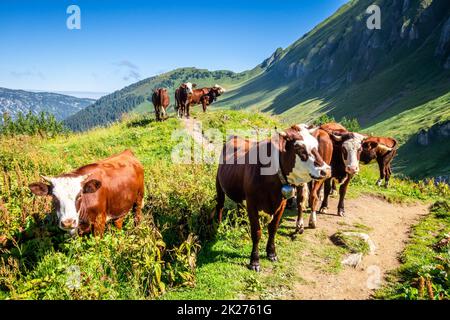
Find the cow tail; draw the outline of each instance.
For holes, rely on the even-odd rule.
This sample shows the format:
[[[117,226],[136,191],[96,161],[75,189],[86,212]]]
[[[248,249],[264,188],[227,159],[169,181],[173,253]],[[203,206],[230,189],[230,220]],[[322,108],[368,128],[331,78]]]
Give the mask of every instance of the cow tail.
[[[217,192],[216,199],[217,202],[215,210],[211,213],[210,218],[210,223],[212,223],[214,219],[214,216],[216,216],[219,223],[222,221],[222,217],[225,201],[225,194],[220,184],[218,174],[216,177],[216,194]]]

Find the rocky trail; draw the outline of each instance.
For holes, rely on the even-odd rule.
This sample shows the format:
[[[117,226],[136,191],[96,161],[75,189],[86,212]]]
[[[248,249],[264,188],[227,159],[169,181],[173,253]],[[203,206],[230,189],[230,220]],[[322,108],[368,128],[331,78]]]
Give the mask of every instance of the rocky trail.
[[[337,205],[337,198],[331,198],[330,205],[330,214],[318,214],[318,220],[317,229],[306,229],[302,237],[311,242],[317,241],[317,233],[325,233],[329,242],[331,236],[346,226],[353,226],[357,225],[366,227],[368,231],[362,231],[368,234],[375,245],[376,249],[373,255],[365,255],[360,263],[356,268],[349,266],[343,266],[341,271],[337,273],[325,273],[317,270],[317,260],[306,257],[299,263],[298,271],[304,281],[295,284],[294,289],[286,298],[297,299],[369,299],[376,288],[382,286],[388,273],[400,266],[399,256],[403,250],[408,239],[411,227],[415,225],[421,217],[428,213],[428,208],[425,204],[403,205],[392,204],[379,198],[367,195],[363,195],[356,199],[346,199],[346,217],[338,217],[334,212]],[[295,224],[295,218],[287,218],[286,224]]]

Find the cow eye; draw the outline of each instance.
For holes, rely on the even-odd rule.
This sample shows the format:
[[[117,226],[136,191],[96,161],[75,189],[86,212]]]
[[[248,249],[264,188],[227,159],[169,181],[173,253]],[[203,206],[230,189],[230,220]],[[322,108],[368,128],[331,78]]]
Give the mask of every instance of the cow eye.
[[[303,147],[298,146],[298,150],[297,148],[296,152],[299,156],[302,161],[306,161],[308,158],[308,154],[305,148]]]
[[[343,156],[344,160],[347,160],[348,154],[346,149],[344,147],[343,150]]]

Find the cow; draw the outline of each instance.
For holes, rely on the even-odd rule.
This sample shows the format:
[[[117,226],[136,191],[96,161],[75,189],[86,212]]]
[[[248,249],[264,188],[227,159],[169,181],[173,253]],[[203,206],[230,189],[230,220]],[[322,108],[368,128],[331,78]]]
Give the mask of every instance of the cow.
[[[344,205],[344,201],[348,185],[352,177],[359,172],[359,161],[361,150],[361,146],[365,136],[358,133],[348,132],[346,128],[339,124],[335,123],[329,123],[321,126],[313,132],[313,136],[318,140],[318,151],[324,162],[330,165],[332,169],[331,177],[322,181],[313,181],[309,184],[309,204],[311,208],[311,213],[309,223],[310,228],[316,228],[317,222],[317,211],[326,213],[328,206],[328,198],[330,194],[332,181],[336,181],[341,183],[339,192],[338,215],[344,216],[345,212]],[[304,188],[308,188],[308,186],[302,185],[297,187],[297,195],[298,203],[297,208],[298,214],[295,233],[304,233],[303,208],[300,204],[304,201]],[[324,197],[319,209],[320,200],[319,192],[324,185]]]
[[[207,109],[207,106],[211,104],[218,99],[216,98],[220,96],[227,91],[222,87],[216,84],[216,85],[210,88],[207,87],[199,89],[195,89],[196,85],[194,83],[191,88],[191,92],[186,94],[182,94],[182,87],[179,88],[178,95],[180,96],[179,100],[179,105],[184,108],[182,116],[190,117],[190,107],[198,104],[202,104],[202,108],[205,113]]]
[[[362,144],[366,136],[355,132],[346,131],[346,128],[336,123],[331,123],[320,126],[320,128],[328,133],[333,143],[333,147],[331,163],[332,171],[332,177],[324,181],[324,198],[320,210],[322,213],[326,213],[328,209],[328,199],[331,189],[332,179],[341,184],[339,191],[338,216],[345,216],[344,200],[348,186],[353,176],[359,173],[359,161],[362,148]],[[314,210],[312,216],[313,222],[310,227],[315,227],[315,214]]]
[[[234,136],[224,145],[216,178],[217,205],[213,213],[221,221],[224,207],[225,195],[239,205],[245,200],[250,223],[253,246],[251,255],[249,269],[256,271],[260,271],[258,245],[261,235],[258,211],[264,211],[272,216],[272,220],[268,226],[269,234],[266,250],[268,259],[272,261],[277,261],[274,241],[276,232],[287,201],[283,196],[281,191],[283,186],[287,184],[296,185],[307,182],[313,179],[323,179],[330,176],[332,169],[323,161],[318,152],[318,142],[309,132],[305,125],[295,125],[290,128],[277,134],[273,139],[257,142]],[[269,162],[276,165],[277,169],[270,172],[265,172]],[[270,162],[263,159],[264,155],[268,155]],[[263,155],[259,150],[266,150]]]
[[[166,116],[166,110],[170,103],[170,100],[167,89],[163,88],[158,88],[153,91],[152,98],[152,102],[154,106],[155,113],[157,122],[158,121],[163,121]]]
[[[78,233],[85,234],[92,231],[96,236],[103,236],[106,222],[112,220],[117,228],[121,229],[123,221],[128,212],[133,209],[135,214],[134,219],[135,225],[140,224],[144,193],[144,173],[143,166],[129,149],[121,153],[100,161],[79,168],[69,173],[65,173],[54,177],[48,177],[42,176],[46,183],[38,182],[29,185],[31,192],[38,196],[52,196],[58,219],[59,228],[68,232],[73,236]]]
[[[379,186],[381,186],[383,178],[385,181],[384,187],[388,188],[390,177],[392,173],[391,164],[392,161],[396,155],[398,146],[398,142],[394,138],[384,137],[369,137],[362,143],[362,150],[360,160],[362,163],[367,164],[376,159],[378,164],[380,173],[380,177],[376,184]]]
[[[316,213],[320,201],[319,194],[325,180],[318,180],[316,181],[312,181],[307,184],[304,184],[297,186],[297,209],[298,215],[296,223],[296,229],[294,234],[302,234],[304,230],[303,211],[305,210],[307,197],[309,196],[309,205],[311,208],[311,212],[309,224],[310,228],[315,228],[316,224]],[[331,166],[333,151],[333,143],[328,132],[320,128],[318,128],[312,132],[313,137],[318,140],[318,152],[325,163]]]
[[[197,84],[193,84],[189,82],[180,85],[180,87],[175,90],[176,111],[179,117],[183,117],[185,114],[187,109],[190,104],[190,100],[193,93],[193,88],[195,88]]]

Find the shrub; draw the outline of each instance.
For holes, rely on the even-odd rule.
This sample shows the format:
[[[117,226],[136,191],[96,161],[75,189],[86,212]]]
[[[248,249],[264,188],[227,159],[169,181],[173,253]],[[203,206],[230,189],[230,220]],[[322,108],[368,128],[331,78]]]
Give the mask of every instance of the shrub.
[[[19,112],[15,120],[10,117],[8,113],[4,113],[2,121],[0,121],[0,135],[8,136],[23,135],[39,135],[42,137],[52,137],[59,134],[67,132],[67,131],[60,122],[55,119],[54,115],[48,113],[42,112],[37,115],[33,114],[30,110],[25,116],[23,113]]]

